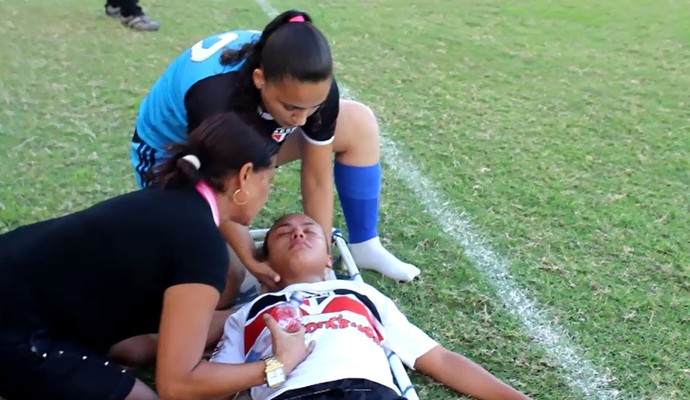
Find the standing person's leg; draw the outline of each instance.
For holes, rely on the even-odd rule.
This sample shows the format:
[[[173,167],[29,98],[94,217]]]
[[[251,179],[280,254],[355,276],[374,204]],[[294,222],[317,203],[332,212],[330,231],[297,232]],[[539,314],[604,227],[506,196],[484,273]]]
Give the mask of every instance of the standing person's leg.
[[[120,9],[120,12],[123,17],[127,17],[143,15],[144,13],[142,9],[139,5],[137,0],[109,0],[111,1],[115,1],[118,5]]]
[[[114,17],[120,17],[120,11],[119,0],[106,0],[105,9],[105,13],[107,16]]]
[[[139,5],[137,0],[107,0],[111,2],[117,1],[120,9],[121,22],[125,25],[133,29],[143,31],[153,31],[159,29],[160,24],[150,19]]]

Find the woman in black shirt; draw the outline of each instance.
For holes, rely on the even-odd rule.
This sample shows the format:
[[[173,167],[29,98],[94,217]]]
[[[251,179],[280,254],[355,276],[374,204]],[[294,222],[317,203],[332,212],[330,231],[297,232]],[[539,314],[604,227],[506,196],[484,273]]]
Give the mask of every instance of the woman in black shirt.
[[[262,361],[239,365],[210,364],[201,360],[204,347],[219,337],[221,326],[212,322],[224,319],[214,310],[225,287],[229,260],[226,242],[218,227],[225,221],[248,225],[266,201],[275,166],[276,143],[256,128],[256,123],[231,112],[208,117],[183,143],[173,144],[170,149],[174,156],[157,170],[155,187],[118,196],[73,214],[20,227],[0,236],[0,396],[10,400],[33,399],[157,399],[153,391],[114,361],[122,359],[113,346],[129,337],[159,333],[156,382],[159,393],[165,398],[212,398],[236,392],[263,383],[265,365]],[[307,355],[303,335],[290,336],[275,331],[275,354],[288,372]],[[129,349],[136,353],[148,349]]]

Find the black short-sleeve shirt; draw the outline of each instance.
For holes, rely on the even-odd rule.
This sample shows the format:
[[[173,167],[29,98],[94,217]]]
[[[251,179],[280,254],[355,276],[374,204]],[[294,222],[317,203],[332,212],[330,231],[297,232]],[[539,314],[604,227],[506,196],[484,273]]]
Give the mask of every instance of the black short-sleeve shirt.
[[[0,236],[0,307],[12,313],[15,318],[33,326],[37,324],[58,336],[75,340],[99,349],[105,349],[125,338],[158,331],[163,295],[166,289],[174,285],[186,283],[200,283],[212,286],[220,292],[224,289],[229,259],[225,240],[214,222],[210,206],[194,189],[163,190],[152,188],[129,193],[103,202],[80,212],[18,228]]]

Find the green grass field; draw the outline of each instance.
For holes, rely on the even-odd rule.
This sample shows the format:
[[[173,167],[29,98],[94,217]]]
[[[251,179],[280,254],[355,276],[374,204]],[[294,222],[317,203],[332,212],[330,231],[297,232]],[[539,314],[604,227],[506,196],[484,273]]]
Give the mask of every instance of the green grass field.
[[[365,278],[393,297],[409,318],[450,348],[465,354],[536,399],[614,398],[631,399],[690,399],[690,23],[689,3],[675,0],[614,0],[606,2],[565,0],[505,2],[496,0],[407,2],[396,0],[333,2],[272,0],[273,9],[297,7],[308,10],[333,44],[339,81],[375,110],[385,130],[385,175],[380,231],[390,249],[423,269],[421,279],[411,284],[396,284],[369,273]],[[182,50],[208,34],[235,28],[261,29],[271,18],[253,0],[221,1],[141,0],[149,13],[163,25],[158,33],[136,33],[103,15],[100,2],[32,0],[1,0],[0,125],[0,231],[79,209],[135,187],[128,154],[137,104],[169,61]],[[506,303],[495,280],[471,255],[478,245],[503,261],[515,285],[535,303],[540,320],[563,334],[563,342],[592,373],[579,375],[554,354],[554,347],[525,326],[523,305]],[[271,199],[255,224],[264,228],[277,215],[300,209],[296,166],[281,169]],[[447,209],[473,223],[466,231],[444,231],[431,204],[440,198]],[[460,398],[415,372],[412,376],[423,399]],[[414,169],[434,185],[421,189],[404,177]],[[462,243],[463,235],[478,235],[483,241]]]

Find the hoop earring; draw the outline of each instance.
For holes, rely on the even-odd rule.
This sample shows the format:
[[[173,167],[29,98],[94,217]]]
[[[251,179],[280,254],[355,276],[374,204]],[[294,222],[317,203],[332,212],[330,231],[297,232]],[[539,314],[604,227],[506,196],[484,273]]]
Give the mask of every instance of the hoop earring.
[[[238,189],[233,193],[232,198],[234,203],[241,206],[247,204],[249,200],[249,192],[243,189]],[[238,194],[242,193],[246,193],[246,197],[244,201],[238,201]]]

